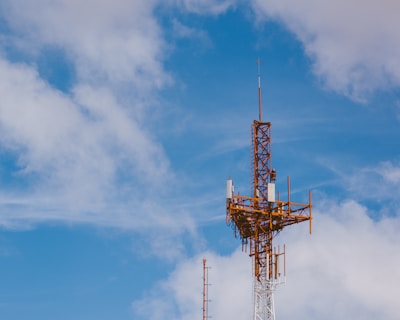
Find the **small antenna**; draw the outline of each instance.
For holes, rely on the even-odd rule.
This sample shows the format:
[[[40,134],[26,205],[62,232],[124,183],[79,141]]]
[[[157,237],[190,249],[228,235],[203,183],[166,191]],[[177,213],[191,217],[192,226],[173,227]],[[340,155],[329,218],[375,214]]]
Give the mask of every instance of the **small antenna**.
[[[259,57],[257,61],[258,67],[258,91],[259,109],[259,121],[262,122],[262,96],[261,87],[260,72],[260,68],[261,62]]]
[[[203,309],[202,307],[203,313],[203,320],[206,320],[211,318],[208,314],[208,302],[210,302],[210,300],[208,298],[208,286],[210,285],[208,282],[208,272],[209,266],[208,268],[206,264],[207,262],[206,258],[203,258]]]

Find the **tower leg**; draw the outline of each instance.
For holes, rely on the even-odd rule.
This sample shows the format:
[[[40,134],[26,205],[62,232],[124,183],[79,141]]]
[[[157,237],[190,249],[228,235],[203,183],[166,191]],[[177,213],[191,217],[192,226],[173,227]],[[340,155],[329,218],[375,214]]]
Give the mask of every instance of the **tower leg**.
[[[274,294],[275,285],[273,281],[261,278],[258,280],[255,276],[254,279],[254,320],[275,320]]]

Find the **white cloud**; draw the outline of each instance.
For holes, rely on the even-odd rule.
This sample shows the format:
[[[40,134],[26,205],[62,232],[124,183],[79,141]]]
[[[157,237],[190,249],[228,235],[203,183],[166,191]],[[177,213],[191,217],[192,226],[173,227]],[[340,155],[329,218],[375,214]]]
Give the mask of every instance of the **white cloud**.
[[[306,52],[312,58],[314,72],[320,77],[329,88],[358,100],[365,100],[373,91],[381,89],[389,89],[400,86],[400,43],[397,30],[400,26],[400,21],[397,14],[400,9],[400,4],[396,1],[389,0],[381,1],[370,0],[361,2],[356,0],[347,1],[343,0],[333,2],[313,0],[300,1],[284,0],[272,0],[266,1],[254,0],[254,10],[261,20],[268,18],[278,20],[287,26],[290,31],[294,33],[303,44]]]
[[[40,0],[29,1],[6,1],[0,3],[1,18],[8,23],[9,33],[4,35],[1,44],[6,47],[6,54],[0,57],[0,91],[2,98],[0,105],[1,152],[11,153],[15,162],[9,177],[15,181],[3,181],[0,199],[2,210],[1,225],[13,228],[25,228],[37,222],[52,221],[87,223],[132,229],[165,227],[174,234],[182,232],[182,228],[193,228],[186,212],[177,212],[160,204],[175,183],[166,155],[148,125],[157,91],[170,81],[169,75],[164,71],[162,63],[165,56],[165,44],[157,21],[153,13],[158,1],[84,1],[57,0],[51,2]],[[63,52],[78,74],[68,94],[61,92],[42,79],[34,64],[36,57],[46,53],[47,47],[55,47]],[[29,65],[25,63],[13,63],[6,59],[15,60],[13,53],[22,51],[31,56]]]
[[[169,168],[169,163],[160,145],[156,143],[149,133],[138,124],[127,109],[117,103],[108,89],[94,89],[87,85],[80,85],[75,88],[72,96],[68,96],[52,88],[40,79],[35,69],[23,64],[12,64],[0,58],[0,93],[2,97],[0,104],[0,140],[3,150],[7,150],[15,155],[18,168],[13,174],[25,184],[24,188],[17,190],[10,189],[3,181],[2,196],[2,206],[8,210],[2,210],[3,225],[9,225],[14,220],[63,220],[81,222],[86,222],[131,228],[141,224],[152,225],[157,219],[150,214],[152,207],[147,207],[148,211],[146,221],[135,219],[145,208],[155,189],[160,198],[164,197],[163,183],[173,183],[173,178]],[[158,221],[160,225],[174,225],[173,219],[165,218]]]
[[[193,13],[200,14],[206,14],[217,15],[222,14],[235,5],[239,1],[235,0],[175,0],[177,4],[181,6],[186,10]]]
[[[183,11],[204,14],[218,14],[224,12],[232,5],[232,1],[198,1],[169,2],[134,0],[111,1],[107,0],[72,1],[68,0],[36,0],[28,2],[21,0],[5,0],[0,3],[1,18],[7,25],[7,33],[2,35],[0,89],[3,96],[0,106],[1,147],[13,156],[18,171],[11,172],[18,182],[12,188],[4,183],[0,199],[3,210],[1,225],[14,228],[24,228],[41,221],[63,221],[130,228],[155,228],[164,227],[171,231],[171,239],[187,231],[193,234],[193,225],[187,209],[177,210],[170,198],[177,188],[177,183],[161,144],[157,143],[150,127],[156,125],[147,121],[153,118],[159,90],[173,81],[162,65],[172,47],[164,42],[163,31],[154,11],[163,6],[176,6]],[[35,62],[46,57],[48,48],[59,50],[76,73],[67,93],[63,93],[50,85],[36,70]],[[182,36],[197,37],[207,40],[205,34],[175,22],[175,30],[179,30]],[[179,255],[175,250],[169,250],[168,257]],[[156,252],[157,240],[151,246]],[[29,59],[29,64],[16,62]]]
[[[251,311],[251,264],[246,254],[236,250],[231,256],[222,257],[210,252],[205,252],[201,255],[180,262],[167,280],[159,283],[140,300],[134,301],[133,306],[136,315],[144,319],[160,320],[167,319],[176,319],[187,320],[202,317],[203,267],[202,258],[207,259],[209,285],[208,298],[212,301],[208,304],[210,317],[221,319],[231,319],[235,318],[242,319],[248,318]]]
[[[204,45],[208,46],[212,43],[205,31],[189,27],[189,26],[183,24],[179,21],[177,19],[173,19],[172,22],[173,33],[175,37],[182,38],[188,38],[193,40],[197,40],[204,44]]]
[[[316,319],[349,319],[372,320],[379,319],[394,320],[399,318],[397,298],[400,293],[398,286],[400,279],[400,255],[398,250],[400,243],[400,236],[397,231],[400,226],[400,217],[388,218],[377,221],[371,219],[366,208],[351,199],[338,204],[328,200],[319,204],[314,216],[314,234],[309,236],[306,224],[288,227],[278,238],[277,242],[285,242],[287,251],[287,284],[277,288],[275,300],[277,318]],[[157,285],[152,292],[141,300],[134,302],[134,308],[143,318],[160,320],[169,318],[180,319],[191,319],[201,316],[202,269],[201,257],[208,257],[210,284],[210,315],[214,318],[225,320],[234,318],[243,319],[252,317],[251,260],[246,253],[238,251],[229,256],[221,256],[208,252],[179,263],[173,273],[163,282]],[[159,313],[160,309],[155,307],[158,301],[170,306],[167,314]]]
[[[344,184],[343,187],[347,190],[352,193],[353,196],[362,201],[374,201],[381,204],[385,210],[389,209],[390,204],[394,205],[395,211],[399,204],[398,197],[400,190],[400,166],[394,162],[390,161],[384,161],[375,165],[354,169],[353,173],[343,172],[336,169],[337,173],[341,176],[341,180]]]
[[[396,304],[396,296],[400,293],[396,285],[400,279],[400,273],[397,267],[400,262],[400,256],[397,249],[400,242],[400,237],[396,231],[400,223],[400,217],[387,218],[377,221],[371,219],[366,208],[353,201],[345,201],[339,204],[328,201],[320,204],[319,209],[320,214],[315,215],[315,227],[313,236],[307,238],[299,234],[299,230],[290,229],[285,236],[288,247],[288,265],[289,281],[287,287],[283,289],[278,299],[291,302],[291,308],[285,308],[282,300],[281,317],[293,317],[297,314],[305,314],[304,319],[311,315],[316,319],[337,319],[341,317],[355,319],[397,319],[399,315]]]
[[[384,179],[386,181],[396,185],[400,185],[400,166],[393,165],[393,163],[391,162],[383,162],[378,168],[377,170],[381,175]]]
[[[9,1],[5,0],[0,6],[3,12],[3,16],[19,37],[15,39],[22,39],[28,43],[24,48],[30,47],[37,50],[47,45],[57,46],[63,49],[74,63],[80,80],[97,83],[108,82],[129,82],[138,94],[144,90],[147,94],[149,89],[162,86],[170,80],[168,75],[163,70],[162,61],[165,57],[164,50],[164,44],[159,26],[153,15],[153,10],[158,1],[131,1],[125,0],[121,1],[97,0],[82,1],[60,0],[50,2],[45,0],[25,1],[21,0]]]

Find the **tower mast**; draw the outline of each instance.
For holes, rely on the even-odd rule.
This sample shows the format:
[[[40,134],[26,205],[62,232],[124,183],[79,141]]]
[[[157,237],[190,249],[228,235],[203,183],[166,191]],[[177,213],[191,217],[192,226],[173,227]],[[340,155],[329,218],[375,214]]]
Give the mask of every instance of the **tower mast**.
[[[261,83],[260,68],[261,62],[259,57],[257,61],[258,67],[258,92],[259,110],[259,121],[262,122],[262,98]]]
[[[259,120],[254,120],[252,127],[252,144],[253,150],[252,169],[252,196],[244,196],[234,193],[234,186],[231,178],[227,180],[226,204],[227,222],[233,228],[235,237],[241,238],[243,251],[248,248],[253,261],[253,280],[254,320],[275,320],[274,293],[277,286],[285,282],[286,274],[286,251],[284,246],[282,253],[279,248],[273,248],[273,240],[285,227],[302,222],[308,221],[311,234],[312,212],[312,195],[310,191],[308,203],[300,203],[291,201],[290,194],[290,177],[287,181],[288,187],[287,200],[281,200],[279,192],[277,200],[275,192],[276,172],[272,167],[271,132],[271,122],[262,122],[262,106],[260,72],[260,61],[258,58],[258,86],[259,108]],[[282,257],[284,261],[282,273]]]
[[[207,260],[204,257],[203,259],[203,320],[207,320],[209,318],[208,315],[208,284],[208,268],[206,265]]]

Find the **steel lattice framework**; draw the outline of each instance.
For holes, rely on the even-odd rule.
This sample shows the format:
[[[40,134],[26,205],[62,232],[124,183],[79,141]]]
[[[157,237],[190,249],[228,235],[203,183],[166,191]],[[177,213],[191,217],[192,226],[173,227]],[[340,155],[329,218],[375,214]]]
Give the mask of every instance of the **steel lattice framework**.
[[[252,196],[244,196],[234,193],[232,178],[227,181],[226,209],[227,215],[227,223],[233,227],[235,237],[241,238],[243,250],[249,250],[249,254],[253,259],[254,293],[254,320],[275,320],[273,293],[277,285],[284,282],[283,278],[286,274],[286,264],[284,260],[283,275],[279,263],[281,255],[285,259],[285,250],[281,251],[273,247],[273,240],[285,227],[302,222],[308,221],[310,226],[310,234],[312,230],[312,195],[310,191],[308,203],[298,203],[290,200],[290,178],[288,178],[287,200],[280,200],[280,192],[275,200],[275,189],[276,173],[272,166],[271,133],[271,122],[262,122],[261,115],[261,90],[259,80],[260,121],[254,120],[252,127]]]

